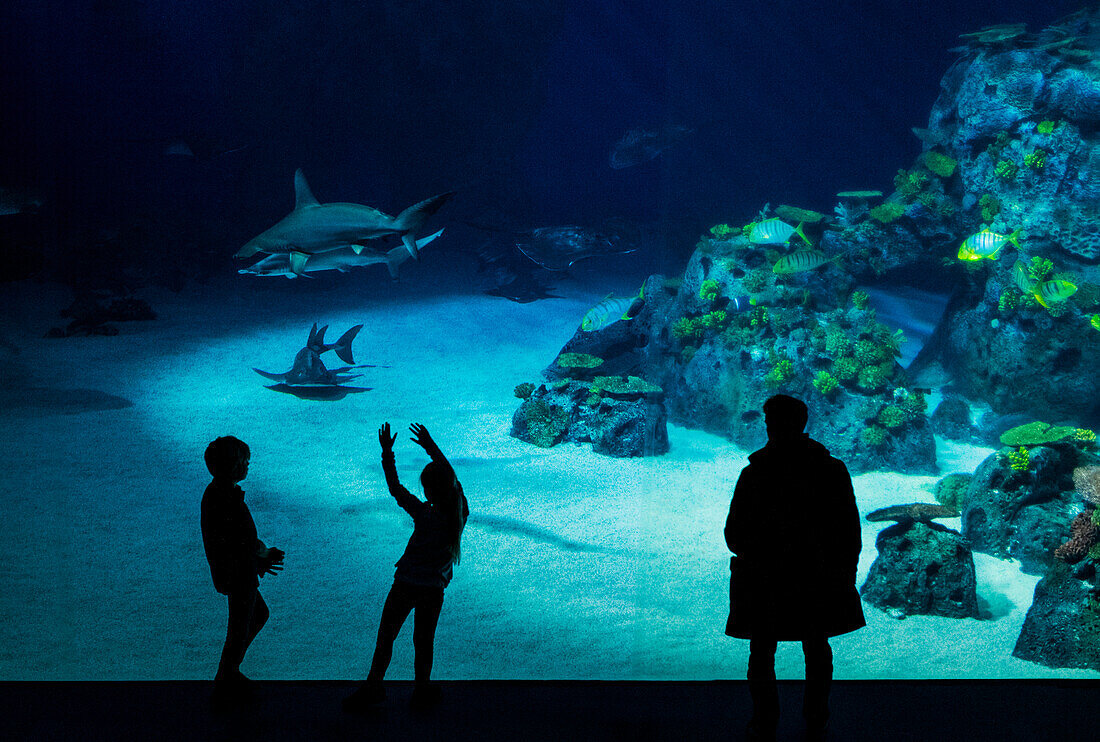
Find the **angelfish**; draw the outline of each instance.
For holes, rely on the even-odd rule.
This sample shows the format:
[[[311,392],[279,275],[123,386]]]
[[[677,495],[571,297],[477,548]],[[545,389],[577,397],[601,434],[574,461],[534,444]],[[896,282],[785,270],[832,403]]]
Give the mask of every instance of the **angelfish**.
[[[749,241],[755,244],[778,244],[789,245],[792,235],[798,235],[807,245],[812,244],[802,231],[803,224],[799,223],[795,228],[778,218],[775,217],[753,224],[748,237]]]

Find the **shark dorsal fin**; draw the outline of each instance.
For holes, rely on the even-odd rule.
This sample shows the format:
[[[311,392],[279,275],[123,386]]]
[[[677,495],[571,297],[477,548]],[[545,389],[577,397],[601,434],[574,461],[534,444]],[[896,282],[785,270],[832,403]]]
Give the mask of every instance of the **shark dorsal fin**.
[[[312,193],[310,188],[301,169],[297,169],[294,176],[295,196],[295,210],[316,206],[320,205]]]

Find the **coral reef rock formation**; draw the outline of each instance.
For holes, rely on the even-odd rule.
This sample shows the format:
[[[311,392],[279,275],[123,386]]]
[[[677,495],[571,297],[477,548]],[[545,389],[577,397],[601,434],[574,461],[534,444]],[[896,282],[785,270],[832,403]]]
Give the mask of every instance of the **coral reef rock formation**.
[[[1100,588],[1095,574],[1089,579],[1081,579],[1072,574],[1069,566],[1056,563],[1036,586],[1034,597],[1013,651],[1015,657],[1053,667],[1082,668],[1100,670]]]
[[[916,614],[963,618],[978,616],[975,569],[972,552],[966,539],[957,532],[932,523],[907,519],[881,531],[876,541],[878,555],[861,590],[862,599],[882,609],[900,612],[903,616]]]
[[[1071,472],[1081,453],[1071,444],[1058,444],[1053,446],[1037,446],[1028,454],[1027,469],[1016,469],[1003,454],[992,454],[979,466],[968,488],[962,515],[962,532],[970,541],[974,550],[1002,558],[1020,559],[1022,572],[1042,575],[1054,561],[1054,551],[1069,538],[1070,523],[1081,508],[1072,490]]]

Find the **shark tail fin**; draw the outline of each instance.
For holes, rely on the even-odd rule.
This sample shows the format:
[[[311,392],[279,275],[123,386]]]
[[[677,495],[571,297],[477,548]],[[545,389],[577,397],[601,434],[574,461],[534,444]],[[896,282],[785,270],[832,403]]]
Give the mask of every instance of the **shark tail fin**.
[[[455,192],[448,192],[427,199],[411,206],[400,213],[394,220],[394,226],[403,233],[402,240],[414,260],[418,258],[416,233],[427,219],[436,212],[453,196]]]
[[[349,364],[354,364],[352,349],[352,342],[363,326],[364,325],[360,324],[351,328],[340,337],[333,348],[340,359]]]

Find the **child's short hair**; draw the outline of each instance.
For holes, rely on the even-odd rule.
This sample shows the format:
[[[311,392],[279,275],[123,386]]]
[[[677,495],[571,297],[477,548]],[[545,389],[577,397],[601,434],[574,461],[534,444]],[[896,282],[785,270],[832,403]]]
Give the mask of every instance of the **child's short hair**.
[[[250,458],[250,450],[247,444],[233,436],[223,436],[217,438],[208,445],[204,454],[205,463],[211,475],[216,479],[229,479],[233,481],[238,481],[243,477],[245,464]]]

